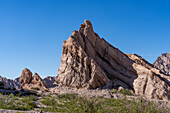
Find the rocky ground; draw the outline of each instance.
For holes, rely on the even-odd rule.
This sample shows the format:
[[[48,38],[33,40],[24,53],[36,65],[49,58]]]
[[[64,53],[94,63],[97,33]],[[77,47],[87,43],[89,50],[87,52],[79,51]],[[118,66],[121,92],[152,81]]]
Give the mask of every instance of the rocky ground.
[[[26,100],[34,100],[33,103],[37,106],[33,109],[28,111],[27,110],[21,111],[19,112],[30,113],[40,113],[41,110],[45,111],[49,109],[44,109],[50,107],[52,106],[50,104],[57,104],[55,103],[63,104],[61,103],[66,101],[67,100],[61,101],[63,99],[58,97],[62,96],[68,99],[69,95],[74,95],[74,94],[79,97],[87,98],[87,100],[90,99],[96,99],[100,98],[105,99],[114,99],[119,100],[126,99],[122,101],[126,101],[129,100],[129,103],[134,100],[137,101],[141,99],[141,96],[139,96],[135,95],[132,91],[126,90],[122,88],[118,89],[119,90],[113,89],[115,90],[103,89],[97,89],[93,90],[83,89],[79,89],[62,86],[57,86],[53,88],[50,88],[48,92],[41,92],[37,93],[37,95],[33,94],[36,92],[36,90],[33,91],[34,93],[30,94],[31,96],[28,95],[28,93],[23,94],[23,96],[15,94],[15,102],[18,104],[16,105],[20,105],[20,103],[17,103],[20,99],[22,103],[23,102],[26,102],[23,104],[27,103]],[[154,105],[162,109],[163,108],[170,108],[170,101],[166,101],[153,99],[154,100],[148,100],[148,99],[143,97],[142,100],[144,100],[144,102],[154,102]],[[2,94],[1,95],[1,100],[3,100],[2,97],[7,98],[7,95],[9,95],[9,98],[13,98],[10,93],[10,90],[8,90],[8,94],[5,90],[0,90],[1,93],[5,91],[6,95]],[[0,113],[15,113],[20,111],[14,110],[6,110],[2,109],[1,111],[0,109]],[[12,94],[14,94],[14,91],[11,91]],[[57,100],[53,103],[52,99],[53,100]],[[49,113],[51,112],[42,112],[45,113]],[[58,109],[60,112],[60,107]],[[63,95],[67,95],[68,96],[63,96]],[[36,97],[32,96],[32,95],[36,95],[34,96]],[[24,92],[25,91],[21,92],[24,93]],[[71,101],[71,99],[68,100]],[[78,101],[80,100],[75,100]],[[9,99],[5,99],[7,100]],[[32,105],[31,103],[30,105]],[[65,106],[67,106],[66,104]],[[49,103],[48,102],[49,100]]]
[[[137,99],[141,98],[141,96],[137,95],[134,93],[132,92],[134,91],[119,88],[118,90],[114,89],[115,90],[111,89],[98,89],[100,88],[93,90],[84,89],[80,89],[72,88],[63,86],[59,86],[54,88],[49,89],[50,93],[53,93],[59,95],[70,93],[74,93],[80,96],[87,97],[87,98],[92,97],[97,98],[95,97],[109,98],[120,99],[126,97],[129,99]],[[153,101],[156,105],[158,102],[159,106],[165,107],[169,107],[170,109],[170,101],[163,100],[151,99],[147,99],[146,97],[142,97],[144,99],[148,101]],[[45,93],[48,94],[49,94],[49,92]],[[126,92],[123,92],[124,91]]]

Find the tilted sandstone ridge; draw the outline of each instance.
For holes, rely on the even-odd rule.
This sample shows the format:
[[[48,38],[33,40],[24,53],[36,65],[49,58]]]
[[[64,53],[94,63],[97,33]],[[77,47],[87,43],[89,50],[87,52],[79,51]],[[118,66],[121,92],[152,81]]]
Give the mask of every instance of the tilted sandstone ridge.
[[[141,57],[137,55],[133,54],[125,54],[116,48],[111,45],[106,41],[103,38],[101,39],[98,34],[94,32],[91,22],[85,19],[85,23],[80,25],[79,31],[73,31],[71,35],[68,40],[63,42],[63,48],[62,53],[61,64],[58,71],[57,81],[64,85],[71,87],[80,88],[88,88],[93,89],[101,87],[106,88],[110,87],[111,88],[115,88],[120,86],[131,89],[138,95],[144,96],[148,98],[152,98],[166,100],[170,100],[170,84],[169,80],[170,80],[169,76],[163,74],[151,64],[149,63]]]
[[[21,82],[21,87],[24,89],[39,88],[41,90],[43,90],[47,88],[48,87],[46,82],[44,81],[43,80],[37,73],[34,73],[34,75],[32,78],[32,73],[29,69],[25,68],[22,72],[21,77],[19,79],[20,84]]]
[[[157,60],[152,64],[166,74],[170,75],[170,51],[169,53],[166,53],[162,54],[159,58],[158,56]]]

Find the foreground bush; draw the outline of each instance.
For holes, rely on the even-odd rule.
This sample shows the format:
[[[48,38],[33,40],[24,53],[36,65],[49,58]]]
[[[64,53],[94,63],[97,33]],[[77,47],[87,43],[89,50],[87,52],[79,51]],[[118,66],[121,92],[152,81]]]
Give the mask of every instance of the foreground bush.
[[[17,110],[24,110],[22,111],[28,110],[32,110],[36,107],[37,107],[35,103],[34,102],[36,99],[37,101],[36,97],[33,96],[23,97],[20,99],[12,94],[8,95],[2,96],[0,98],[0,109],[4,109]]]
[[[48,94],[50,95],[42,96],[40,102],[43,106],[41,108],[42,111],[51,112],[62,112],[81,113],[168,113],[170,110],[169,108],[158,107],[151,102],[148,102],[142,99],[133,100],[129,100],[126,98],[121,99],[105,98],[87,98],[78,96],[75,94],[68,94],[60,95]],[[30,96],[23,96],[19,97],[12,94],[8,95],[0,95],[0,109],[23,110],[21,111],[30,110],[35,110],[33,109],[38,107],[35,103],[38,99],[38,97],[32,95]]]
[[[135,100],[128,100],[127,98],[119,99],[115,99],[97,98],[93,98],[87,99],[83,97],[79,97],[74,94],[64,94],[66,95],[61,95],[56,98],[54,97],[46,97],[41,103],[49,107],[42,107],[43,112],[44,111],[57,112],[68,112],[87,113],[109,113],[143,113],[168,113],[168,109],[163,108],[159,108],[156,106],[151,102],[147,102],[141,99]]]

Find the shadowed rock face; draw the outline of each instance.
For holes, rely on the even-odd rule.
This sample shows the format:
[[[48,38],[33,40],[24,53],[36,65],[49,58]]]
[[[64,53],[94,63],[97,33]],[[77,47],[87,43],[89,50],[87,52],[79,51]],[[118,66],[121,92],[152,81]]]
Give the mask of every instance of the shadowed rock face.
[[[161,56],[157,58],[157,60],[153,63],[155,67],[156,67],[166,74],[170,75],[170,51],[169,53],[165,53],[161,55]]]
[[[42,80],[47,83],[47,85],[49,88],[54,87],[55,87],[57,83],[56,82],[56,77],[47,76],[47,77]]]
[[[79,31],[73,31],[72,34],[67,41],[64,41],[61,62],[61,64],[59,68],[58,73],[57,81],[64,85],[72,87],[81,88],[95,88],[102,87],[106,88],[111,87],[117,87],[121,86],[125,88],[129,88],[133,90],[136,94],[145,96],[148,98],[165,99],[169,99],[170,97],[169,77],[161,73],[158,69],[154,68],[152,64],[149,63],[141,57],[137,55],[133,54],[125,54],[116,48],[111,45],[97,34],[93,30],[91,22],[85,19],[85,23],[80,25]]]
[[[8,79],[4,77],[1,77],[0,75],[0,82],[3,82],[4,86],[4,88],[16,89],[18,89],[16,90],[21,89],[21,86],[18,80],[18,78],[14,80]]]

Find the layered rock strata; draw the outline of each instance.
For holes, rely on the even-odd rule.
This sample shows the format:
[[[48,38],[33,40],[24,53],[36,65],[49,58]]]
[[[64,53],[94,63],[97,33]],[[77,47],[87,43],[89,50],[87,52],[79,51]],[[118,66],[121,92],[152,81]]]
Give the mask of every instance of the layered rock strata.
[[[138,95],[146,96],[148,98],[162,99],[166,100],[170,99],[170,88],[169,77],[162,73],[151,64],[139,56],[134,54],[130,55],[131,54],[125,54],[118,49],[114,47],[102,38],[102,40],[98,34],[94,32],[91,22],[85,19],[85,23],[80,25],[79,31],[73,31],[71,36],[67,39],[69,40],[63,42],[63,48],[62,53],[61,64],[58,71],[57,81],[66,86],[80,88],[88,88],[93,89],[101,87],[106,88],[116,88],[120,86],[131,89]]]

